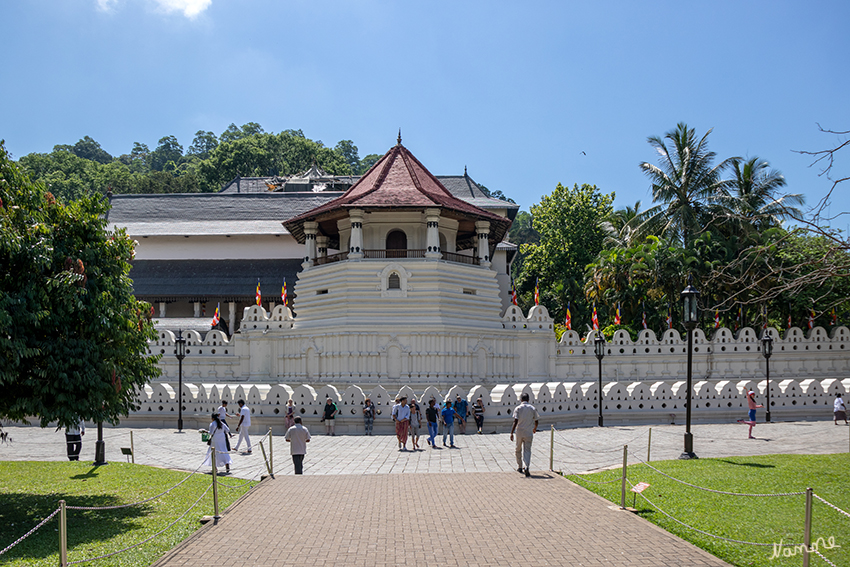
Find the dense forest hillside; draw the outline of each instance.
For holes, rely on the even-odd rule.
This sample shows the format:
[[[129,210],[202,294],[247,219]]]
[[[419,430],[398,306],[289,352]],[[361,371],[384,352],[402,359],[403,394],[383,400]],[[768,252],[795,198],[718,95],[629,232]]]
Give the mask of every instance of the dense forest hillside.
[[[286,130],[278,133],[266,132],[258,123],[250,122],[240,128],[232,124],[218,136],[209,131],[198,131],[189,147],[185,149],[174,136],[163,136],[152,151],[145,143],[136,142],[127,154],[113,156],[103,149],[97,141],[87,136],[72,145],[56,145],[51,153],[33,153],[21,157],[19,162],[34,181],[41,181],[58,200],[68,202],[93,193],[142,193],[213,192],[238,175],[247,176],[290,175],[307,169],[314,160],[328,173],[338,175],[359,175],[369,169],[381,156],[374,154],[359,158],[358,149],[351,140],[340,140],[333,149],[306,137],[301,130]]]

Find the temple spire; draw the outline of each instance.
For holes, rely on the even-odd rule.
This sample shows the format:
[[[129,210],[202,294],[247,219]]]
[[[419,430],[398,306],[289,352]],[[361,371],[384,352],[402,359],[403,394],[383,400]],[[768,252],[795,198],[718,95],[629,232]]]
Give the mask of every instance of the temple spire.
[[[401,133],[401,128],[399,128],[399,131],[397,140],[397,144],[400,145],[401,145],[402,140]]]

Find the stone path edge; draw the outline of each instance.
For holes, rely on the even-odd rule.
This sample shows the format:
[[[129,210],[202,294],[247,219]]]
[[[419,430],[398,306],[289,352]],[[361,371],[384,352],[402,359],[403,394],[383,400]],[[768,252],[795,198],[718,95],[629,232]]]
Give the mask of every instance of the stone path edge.
[[[182,541],[157,559],[150,567],[156,567],[171,559],[172,556],[178,553],[191,544],[197,539],[203,536],[206,532],[217,526],[216,522],[210,521],[195,531]],[[271,480],[276,479],[268,477],[263,477],[260,482],[242,495],[221,513],[222,518],[233,511],[248,498],[253,496],[256,492],[269,486]]]

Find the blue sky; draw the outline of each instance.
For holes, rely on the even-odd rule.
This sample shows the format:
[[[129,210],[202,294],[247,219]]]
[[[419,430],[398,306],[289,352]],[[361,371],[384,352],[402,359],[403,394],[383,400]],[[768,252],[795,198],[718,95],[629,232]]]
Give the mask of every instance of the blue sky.
[[[651,201],[648,182],[637,165],[657,158],[645,138],[666,133],[682,120],[702,133],[712,127],[711,146],[720,158],[761,156],[786,175],[789,192],[804,193],[812,206],[832,185],[793,150],[818,150],[837,144],[839,138],[818,132],[817,126],[850,131],[850,74],[848,70],[850,5],[846,2],[633,2],[448,2],[281,0],[10,0],[0,3],[6,58],[0,69],[0,135],[15,158],[90,135],[113,155],[129,152],[135,140],[155,147],[159,138],[174,134],[187,149],[197,129],[220,133],[231,123],[259,122],[268,132],[294,128],[333,147],[341,138],[354,140],[362,156],[390,149],[401,126],[405,145],[435,174],[460,174],[466,165],[472,177],[492,189],[500,189],[527,209],[558,184],[590,183],[616,195],[615,206]],[[850,211],[850,197],[835,195],[830,213]],[[838,173],[849,174],[850,155],[843,155]],[[847,229],[846,217],[834,225]]]

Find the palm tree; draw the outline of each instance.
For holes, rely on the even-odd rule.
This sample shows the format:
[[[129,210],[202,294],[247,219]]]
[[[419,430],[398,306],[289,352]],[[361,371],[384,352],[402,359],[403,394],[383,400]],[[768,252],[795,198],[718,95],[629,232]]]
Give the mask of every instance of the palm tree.
[[[601,223],[601,227],[605,235],[603,243],[606,247],[629,248],[636,240],[636,232],[634,224],[634,219],[640,216],[641,201],[637,200],[633,207],[628,205],[611,213],[608,218]]]
[[[692,244],[694,237],[707,227],[719,213],[717,205],[728,196],[729,181],[720,177],[738,158],[729,158],[716,165],[712,164],[716,154],[708,150],[707,138],[711,130],[698,140],[694,130],[683,123],[679,123],[675,129],[665,134],[664,139],[652,135],[648,140],[660,155],[658,166],[644,162],[639,165],[652,181],[653,206],[635,219],[636,227],[641,235],[657,234],[680,241],[686,249]],[[668,150],[665,139],[672,144],[672,151]]]
[[[779,171],[771,169],[768,162],[754,157],[743,162],[736,160],[733,165],[734,178],[732,182],[732,193],[724,205],[734,216],[736,227],[748,231],[753,229],[760,232],[768,228],[780,226],[783,220],[790,218],[801,218],[802,213],[798,207],[804,205],[805,199],[801,194],[787,194],[777,199],[775,196],[778,190],[786,186],[785,178]]]

